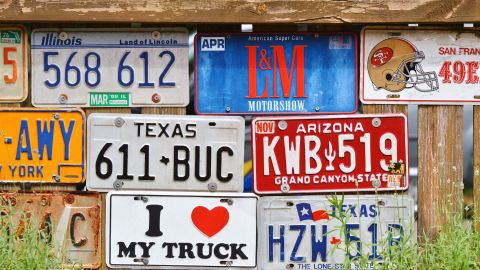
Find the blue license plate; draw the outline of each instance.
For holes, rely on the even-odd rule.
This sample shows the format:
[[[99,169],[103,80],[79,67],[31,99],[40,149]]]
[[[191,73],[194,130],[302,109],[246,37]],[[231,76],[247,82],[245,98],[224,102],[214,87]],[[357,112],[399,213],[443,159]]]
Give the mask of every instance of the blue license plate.
[[[354,113],[357,109],[357,39],[353,33],[293,33],[271,34],[238,33],[234,34],[198,34],[195,41],[196,111],[201,114],[305,114]]]

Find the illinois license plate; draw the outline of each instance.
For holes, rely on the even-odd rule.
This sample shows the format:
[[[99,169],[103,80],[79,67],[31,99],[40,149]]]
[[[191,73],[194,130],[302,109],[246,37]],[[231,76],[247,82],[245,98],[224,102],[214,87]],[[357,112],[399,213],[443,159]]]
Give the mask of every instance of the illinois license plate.
[[[204,269],[233,268],[252,269],[256,267],[257,234],[256,219],[256,207],[257,199],[254,195],[227,193],[210,194],[206,193],[149,193],[111,192],[107,194],[106,255],[106,260],[108,267],[118,268],[179,269]]]
[[[188,51],[188,31],[184,28],[153,28],[151,29],[37,29],[32,32],[32,103],[36,106],[79,106],[84,107],[107,106],[121,106],[125,107],[146,106],[184,106],[188,104],[189,94]]]
[[[0,181],[26,182],[75,183],[83,182],[85,178],[85,115],[81,110],[43,109],[36,110],[16,109],[1,109],[0,114]]]
[[[88,151],[89,173],[87,185],[89,189],[104,191],[111,189],[183,190],[194,191],[243,191],[244,127],[244,119],[239,117],[175,116],[153,115],[133,115],[91,114],[88,120]]]
[[[242,33],[216,34],[197,34],[195,44],[196,110],[201,114],[279,114],[312,113],[322,114],[331,113],[351,113],[357,111],[357,45],[356,36],[351,33],[294,33],[276,34]]]
[[[101,242],[101,196],[97,193],[67,193],[63,192],[47,193],[4,193],[0,194],[0,213],[3,226],[12,226],[10,231],[15,233],[15,235],[20,237],[24,233],[25,227],[25,216],[31,224],[33,228],[40,228],[44,233],[43,238],[65,252],[66,257],[64,261],[65,265],[81,265],[85,268],[98,268],[101,264],[101,250],[100,246]]]
[[[415,240],[413,229],[413,200],[407,196],[381,195],[383,196],[364,195],[360,196],[345,196],[343,204],[335,206],[323,196],[263,197],[259,199],[258,213],[259,219],[259,251],[258,256],[259,270],[282,269],[347,269],[345,256],[350,256],[352,261],[361,256],[371,261],[365,265],[356,266],[351,269],[373,269],[374,262],[383,260],[381,254],[387,247],[396,244],[400,241]],[[346,242],[349,246],[349,255],[346,254]],[[343,228],[340,220],[346,223]]]
[[[408,188],[408,142],[406,117],[400,113],[395,115],[361,115],[314,117],[266,117],[254,119],[252,126],[254,186],[255,192],[261,194],[327,192],[360,191],[389,190],[404,190]]]
[[[2,26],[0,29],[0,59],[3,59],[3,63],[0,66],[0,74],[3,74],[0,78],[0,102],[18,102],[22,101],[27,97],[28,89],[28,69],[27,60],[28,62],[27,44],[28,40],[26,30],[21,26]]]

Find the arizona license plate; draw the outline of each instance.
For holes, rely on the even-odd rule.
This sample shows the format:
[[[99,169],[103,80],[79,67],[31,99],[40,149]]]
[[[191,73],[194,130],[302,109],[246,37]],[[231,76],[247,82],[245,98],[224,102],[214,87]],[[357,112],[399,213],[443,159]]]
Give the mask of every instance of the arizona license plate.
[[[81,183],[85,178],[85,116],[83,111],[75,109],[70,110],[64,109],[39,109],[35,110],[21,109],[0,109],[0,181],[29,182],[72,183]]]
[[[101,264],[101,198],[99,193],[70,193],[62,192],[46,193],[42,192],[40,193],[4,193],[0,194],[0,220],[2,220],[2,226],[12,226],[10,231],[20,237],[24,232],[25,217],[31,222],[32,228],[36,228],[40,229],[45,233],[41,235],[56,247],[65,252],[66,257],[64,261],[65,265],[81,265],[85,268],[90,268],[97,269]]]
[[[200,193],[149,193],[111,192],[107,194],[106,255],[107,266],[114,268],[123,268],[174,269],[178,268],[183,269],[206,269],[231,268],[253,269],[256,265],[257,235],[256,210],[257,198],[253,195],[237,193],[220,193],[216,194]]]
[[[351,33],[295,33],[262,34],[254,33],[202,34],[196,35],[195,44],[196,110],[203,114],[284,114],[307,113],[323,114],[330,113],[354,113],[357,109],[357,37]]]
[[[28,40],[26,31],[23,26],[4,26],[0,27],[0,59],[3,59],[3,63],[0,66],[0,74],[2,74],[0,81],[0,102],[18,102],[22,101],[27,97],[28,91],[28,57],[27,46]]]
[[[254,184],[254,191],[259,194],[361,191],[388,190],[404,190],[408,188],[408,142],[406,118],[403,114],[395,115],[359,115],[316,117],[268,117],[256,118],[252,123],[252,137]]]
[[[184,28],[153,28],[151,29],[36,29],[32,33],[32,103],[36,106],[79,106],[83,107],[110,106],[136,107],[141,106],[187,106],[189,97],[188,48],[188,31]]]
[[[207,191],[243,191],[244,130],[244,118],[238,117],[179,116],[151,115],[134,115],[90,114],[88,121],[88,151],[89,173],[87,184],[88,189],[104,191],[114,189],[133,189]]]
[[[346,242],[349,246],[349,255],[352,261],[361,256],[369,259],[370,263],[351,269],[373,269],[373,262],[382,260],[381,253],[387,248],[403,240],[414,240],[413,223],[413,200],[407,196],[385,195],[363,195],[361,196],[345,196],[342,204],[333,205],[326,197],[316,196],[263,197],[259,199],[258,211],[259,221],[259,251],[258,256],[259,270],[284,269],[347,269],[346,260]],[[341,221],[346,224],[343,228]]]

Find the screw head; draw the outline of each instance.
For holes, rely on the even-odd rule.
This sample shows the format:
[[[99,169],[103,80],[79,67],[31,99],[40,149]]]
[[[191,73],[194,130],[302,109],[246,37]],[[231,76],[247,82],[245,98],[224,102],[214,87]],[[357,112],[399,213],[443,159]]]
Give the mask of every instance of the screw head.
[[[68,96],[64,94],[61,94],[58,99],[59,103],[61,104],[65,104],[68,100]]]
[[[381,185],[381,181],[378,179],[374,179],[372,182],[372,186],[375,188],[379,188]]]
[[[279,122],[278,125],[279,129],[282,130],[286,130],[286,129],[288,126],[287,122],[283,120]]]
[[[40,203],[42,206],[46,206],[48,203],[48,199],[47,198],[43,196],[41,199]]]
[[[281,190],[281,192],[286,193],[288,193],[290,189],[290,187],[287,183],[283,183],[280,188]]]
[[[159,103],[161,99],[160,100],[160,96],[156,93],[152,95],[151,99],[153,103]]]
[[[226,106],[225,109],[226,112],[230,112],[231,110],[232,109],[228,106]]]
[[[319,112],[317,111],[320,111],[320,106],[316,105],[318,106],[315,106],[314,110],[315,108],[315,111]]]
[[[61,32],[58,34],[58,38],[63,41],[64,41],[68,38],[68,34],[65,32]]]
[[[54,113],[53,116],[54,119],[58,120],[60,118],[60,114],[58,113]]]
[[[55,175],[52,177],[55,182],[60,182],[61,179],[59,175]]]
[[[152,34],[152,38],[154,39],[158,39],[156,40],[160,39],[161,35],[159,31],[153,31]]]
[[[379,127],[381,125],[381,121],[380,118],[376,117],[372,119],[372,126],[375,127]]]
[[[118,180],[114,181],[113,185],[114,189],[118,190],[121,189],[124,183],[121,181]]]
[[[209,191],[211,192],[215,192],[217,189],[218,188],[216,183],[208,183],[208,184],[207,186]]]
[[[73,204],[75,201],[75,197],[71,194],[67,194],[64,198],[64,202],[67,204]]]
[[[124,118],[118,117],[116,119],[115,117],[114,124],[117,127],[122,127],[125,122],[126,121],[122,119]]]

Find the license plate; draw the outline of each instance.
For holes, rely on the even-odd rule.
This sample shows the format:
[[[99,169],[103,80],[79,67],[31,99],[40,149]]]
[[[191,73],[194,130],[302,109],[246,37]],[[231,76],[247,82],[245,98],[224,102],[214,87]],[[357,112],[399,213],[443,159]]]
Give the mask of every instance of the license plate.
[[[81,265],[85,268],[98,268],[101,264],[101,251],[100,247],[101,235],[101,196],[97,193],[72,193],[57,192],[53,193],[1,193],[0,198],[1,203],[0,211],[3,215],[7,215],[8,219],[6,222],[12,222],[13,226],[12,230],[18,236],[22,236],[23,224],[22,218],[26,215],[30,221],[38,223],[31,225],[42,229],[46,232],[45,239],[51,239],[48,241],[65,251],[67,257],[64,263],[70,265]]]
[[[22,101],[27,97],[28,89],[28,69],[27,60],[28,62],[27,44],[28,40],[26,30],[21,26],[2,26],[0,29],[0,59],[3,59],[3,64],[0,65],[0,74],[2,74],[0,81],[0,102],[18,102]]]
[[[480,98],[480,49],[478,45],[480,41],[477,31],[470,31],[466,30],[458,31],[435,29],[416,29],[372,27],[363,29],[362,34],[363,39],[361,51],[361,99],[363,103],[392,104],[480,104]]]
[[[265,194],[329,192],[391,190],[404,190],[408,188],[408,141],[406,117],[400,113],[395,115],[360,115],[317,117],[266,117],[254,119],[252,125],[254,189],[257,194]]]
[[[107,212],[106,257],[107,265],[112,268],[125,268],[172,269],[181,268],[196,269],[200,267],[204,269],[232,268],[253,269],[256,265],[256,247],[257,243],[256,210],[257,197],[247,194],[221,193],[213,195],[206,193],[151,193],[110,192],[107,196]]]
[[[89,189],[102,191],[114,189],[171,190],[200,191],[243,191],[244,134],[245,130],[243,117],[177,116],[147,115],[133,115],[91,114],[88,120],[88,156],[89,168],[87,185]]]
[[[60,183],[81,183],[85,178],[85,115],[81,110],[43,109],[36,110],[16,109],[1,109],[0,114],[0,181]]]
[[[196,111],[203,114],[284,114],[307,113],[321,114],[334,113],[354,113],[357,109],[357,37],[351,33],[295,33],[262,34],[254,33],[197,34],[195,43]]]
[[[345,264],[346,248],[345,244],[348,239],[350,249],[349,253],[353,260],[361,255],[366,256],[371,262],[358,268],[354,267],[351,269],[373,269],[373,261],[381,261],[382,248],[397,244],[399,241],[413,239],[413,200],[407,196],[386,195],[364,196],[346,196],[341,208],[333,206],[325,197],[315,196],[263,197],[259,199],[258,213],[259,219],[258,231],[259,235],[259,251],[258,256],[259,270],[282,269],[348,269]],[[345,220],[346,226],[342,228],[342,223],[333,216],[342,217],[350,216]]]
[[[188,48],[188,32],[186,28],[153,28],[151,29],[39,29],[32,31],[32,103],[36,106],[74,106],[89,107],[108,106],[112,107],[167,106],[187,106],[189,97]]]

